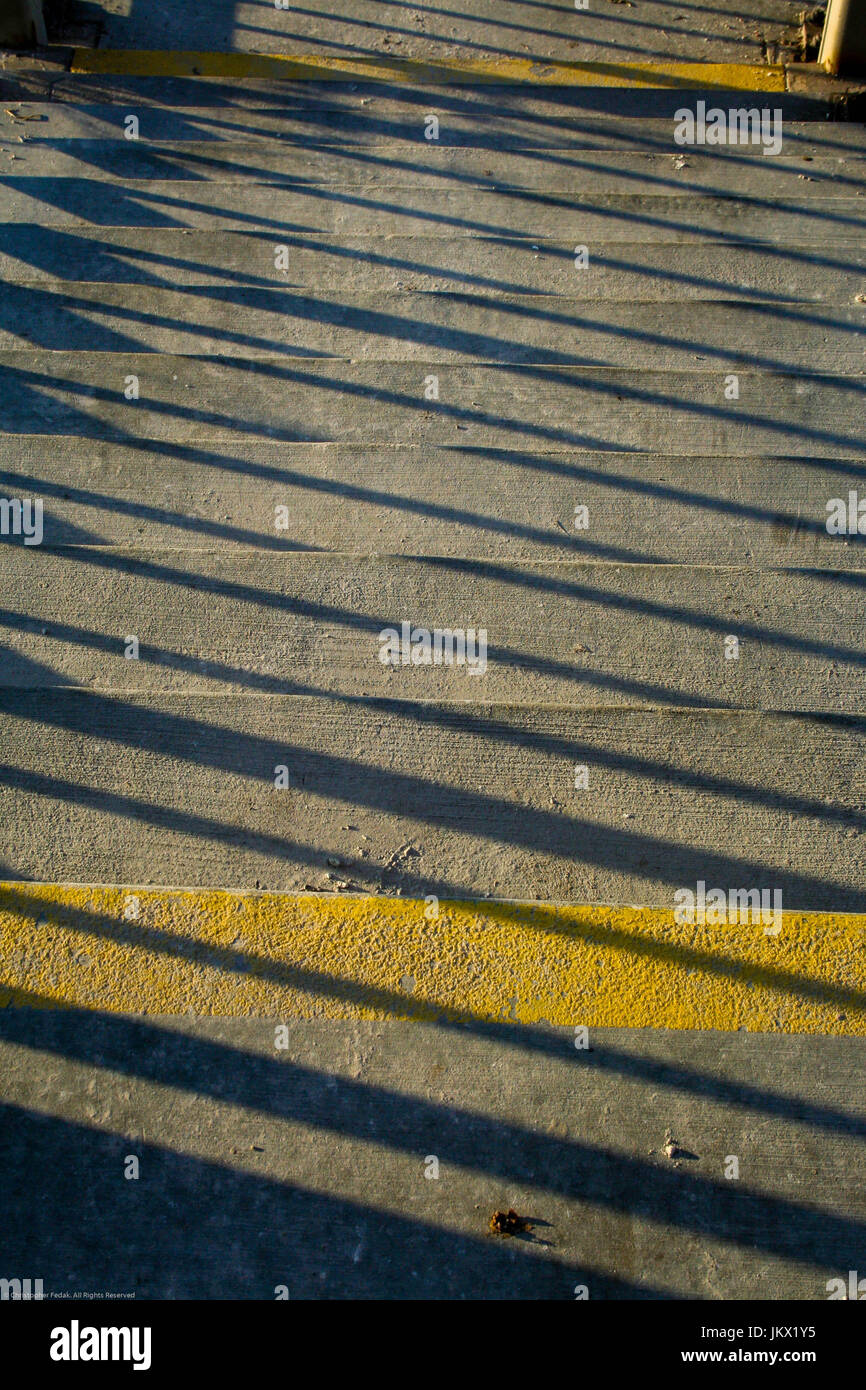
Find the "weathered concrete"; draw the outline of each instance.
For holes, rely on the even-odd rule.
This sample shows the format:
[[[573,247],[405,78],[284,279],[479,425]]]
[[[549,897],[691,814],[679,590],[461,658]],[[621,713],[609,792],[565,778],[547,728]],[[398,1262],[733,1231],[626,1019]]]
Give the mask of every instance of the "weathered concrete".
[[[95,285],[147,285],[151,294],[190,287],[230,287],[238,295],[244,286],[313,290],[326,294],[464,292],[477,295],[493,313],[497,303],[492,295],[562,295],[570,301],[615,301],[634,304],[663,303],[682,313],[685,301],[738,301],[750,304],[841,302],[853,307],[866,281],[866,239],[811,241],[774,246],[720,239],[641,242],[594,240],[586,268],[576,271],[573,243],[541,237],[443,236],[321,236],[292,233],[282,239],[287,249],[287,269],[276,269],[274,234],[173,229],[53,228],[0,225],[0,272],[8,285],[27,285],[28,301],[19,304],[21,315],[44,301],[44,292],[78,294],[77,282],[91,282],[82,292],[96,295]],[[199,296],[197,318],[212,308],[209,296]]]
[[[0,354],[0,429],[11,434],[60,434],[133,443],[146,440],[194,447],[260,438],[288,442],[338,441],[357,444],[454,445],[552,449],[666,450],[673,453],[784,453],[802,457],[862,456],[866,448],[861,428],[866,375],[786,374],[739,368],[739,399],[725,399],[727,364],[721,360],[691,372],[525,364],[467,366],[429,361],[417,364],[324,362],[306,358],[201,358],[161,354],[12,351]],[[425,377],[438,377],[439,400],[425,398]],[[139,378],[140,399],[126,398],[130,374]]]
[[[486,895],[566,901],[672,904],[675,889],[699,881],[781,890],[789,910],[866,911],[866,862],[861,787],[866,768],[863,718],[635,709],[484,705],[464,667],[455,669],[464,687],[447,706],[402,699],[397,680],[390,699],[250,693],[162,696],[0,688],[0,732],[4,754],[0,857],[8,876],[57,881],[332,888],[327,859],[339,860],[338,878],[369,888],[457,897]],[[589,768],[589,790],[575,790],[575,765]],[[290,789],[275,789],[275,767],[289,767]]]
[[[572,1030],[440,1028],[430,1024],[289,1023],[289,1050],[274,1051],[275,1020],[126,1019],[76,1011],[51,1014],[2,1009],[4,1259],[9,1270],[38,1270],[48,1292],[136,1292],[137,1298],[274,1299],[276,1285],[287,1285],[292,1299],[573,1299],[580,1284],[591,1298],[827,1299],[827,1281],[858,1267],[866,1225],[866,1199],[860,1159],[865,1121],[856,1086],[865,1060],[862,1040],[592,1029],[590,1052],[575,1051]],[[493,1209],[512,1206],[535,1222],[529,1237],[498,1241],[486,1231]],[[673,1162],[662,1153],[668,1129],[685,1154]],[[141,1161],[138,1181],[122,1176],[130,1153]]]
[[[784,43],[798,17],[798,6],[790,0],[760,0],[745,11],[720,14],[690,0],[673,7],[647,0],[637,8],[547,6],[544,10],[531,10],[514,0],[505,0],[493,9],[477,0],[460,8],[407,10],[362,0],[338,14],[323,0],[315,0],[300,10],[227,0],[215,0],[192,29],[187,18],[164,0],[137,0],[130,13],[126,0],[102,0],[107,16],[104,46],[131,49],[206,49],[276,53],[303,51],[321,53],[384,53],[390,56],[459,57],[525,56],[577,60],[633,61],[662,56],[760,63],[767,42]]]
[[[58,141],[116,142],[129,147],[127,114],[138,115],[140,142],[171,146],[205,142],[265,144],[272,156],[276,140],[285,155],[292,140],[376,148],[404,143],[414,149],[459,148],[469,151],[618,150],[683,153],[673,138],[676,125],[672,117],[642,116],[639,120],[575,109],[558,89],[547,97],[537,89],[496,89],[485,99],[482,90],[422,92],[413,99],[394,97],[390,88],[377,87],[359,100],[356,91],[333,87],[311,99],[302,85],[286,83],[278,100],[266,105],[252,92],[243,104],[207,105],[208,86],[196,88],[198,102],[189,106],[144,104],[143,109],[111,103],[16,102],[11,114],[0,110],[0,133],[24,136],[26,146]],[[786,94],[777,97],[784,115],[783,148],[797,155],[864,150],[864,131],[858,124],[797,119]],[[757,98],[715,95],[710,104],[747,105]],[[436,114],[440,125],[436,142],[423,136],[429,114]],[[692,105],[693,93],[677,96],[679,105]]]
[[[406,103],[425,112],[430,109],[478,113],[518,109],[546,113],[551,124],[569,114],[617,116],[620,120],[674,119],[677,110],[702,98],[712,106],[720,92],[704,83],[691,86],[601,86],[584,83],[567,86],[524,84],[517,88],[509,82],[422,86],[402,82],[396,73],[388,83],[359,80],[346,83],[315,81],[307,74],[303,81],[292,82],[274,77],[135,76],[117,73],[69,73],[73,52],[66,49],[63,62],[28,59],[26,67],[19,65],[8,78],[14,96],[22,100],[37,99],[47,89],[37,78],[51,71],[50,100],[61,104],[108,103],[129,108],[195,107],[251,110],[276,105],[292,110],[332,110],[356,103],[363,108],[378,98]],[[787,119],[809,121],[835,119],[847,93],[859,90],[857,86],[831,77],[814,66],[794,64],[783,69],[785,89],[771,93],[773,109],[780,108]]]
[[[0,546],[0,875],[19,915],[0,921],[0,1001],[85,1003],[85,1013],[0,1008],[2,1276],[30,1270],[57,1292],[120,1290],[156,1297],[296,1297],[561,1298],[697,1297],[818,1299],[863,1256],[861,1045],[850,1037],[775,1037],[774,1029],[854,1030],[862,1024],[860,917],[866,906],[861,536],[828,535],[826,502],[864,488],[864,152],[862,129],[807,121],[840,98],[840,86],[763,67],[740,92],[541,86],[557,73],[526,58],[638,65],[664,56],[730,62],[784,58],[794,5],[764,0],[746,18],[698,6],[474,7],[443,17],[358,1],[349,15],[218,3],[201,15],[138,0],[128,17],[109,15],[107,45],[202,47],[420,57],[460,84],[420,86],[416,67],[387,83],[210,78],[64,74],[60,60],[5,61],[0,78],[0,495],[45,501],[44,544]],[[667,922],[676,889],[699,882],[782,891],[789,935],[736,943]],[[683,150],[672,142],[674,112],[699,100],[782,110],[784,152]],[[488,629],[488,672],[382,665],[377,634],[400,623]],[[421,944],[414,919],[426,895],[525,899],[532,912],[482,903]],[[254,942],[221,887],[296,893]],[[531,1240],[500,1243],[486,1234],[490,1211],[505,1204],[535,1218]],[[152,885],[138,917],[87,884]],[[589,1054],[557,1028],[584,998],[593,1024]],[[519,70],[519,88],[467,84],[466,61],[482,58],[481,77]],[[425,995],[462,1013],[422,1024]],[[274,1013],[286,1006],[290,1048],[274,1050]],[[369,1000],[393,1025],[346,1018]],[[142,1158],[139,1182],[122,1177],[128,1153]],[[423,139],[429,113],[440,116],[440,141]],[[665,1156],[666,1130],[685,1153]]]
[[[50,181],[86,182],[97,197],[105,197],[98,185],[119,183],[128,196],[144,193],[152,181],[158,194],[175,186],[194,201],[194,184],[207,178],[209,191],[230,197],[234,185],[299,186],[297,194],[350,200],[354,189],[372,188],[391,200],[419,189],[465,187],[542,191],[541,201],[619,195],[728,195],[803,203],[823,196],[858,197],[866,187],[865,146],[829,153],[819,144],[784,152],[765,158],[760,144],[712,150],[672,147],[670,151],[585,150],[491,151],[427,145],[420,122],[417,138],[373,147],[323,145],[263,150],[262,142],[179,142],[163,146],[137,141],[81,140],[51,144],[32,142],[14,150],[16,168],[9,170],[11,190],[48,193]]]
[[[766,198],[760,175],[767,163],[756,167],[745,199],[680,191],[688,170],[677,171],[670,160],[670,169],[659,174],[654,192],[596,195],[576,212],[574,187],[553,192],[437,184],[434,175],[397,185],[360,185],[354,190],[320,184],[213,183],[206,180],[156,180],[124,185],[97,179],[41,180],[8,174],[0,191],[0,222],[26,222],[48,227],[106,226],[271,231],[276,245],[295,234],[313,233],[377,235],[445,234],[547,237],[591,244],[594,239],[651,242],[698,240],[715,236],[745,240],[796,242],[821,239],[827,244],[862,236],[866,222],[863,199],[857,196],[828,196],[827,185],[797,182],[796,200],[788,180],[786,198]]]
[[[594,7],[581,11],[563,4],[529,9],[517,0],[501,0],[494,9],[479,0],[445,10],[383,6],[375,0],[359,0],[336,15],[327,0],[315,0],[301,8],[280,9],[243,0],[214,0],[194,21],[166,0],[137,0],[130,12],[128,0],[101,0],[107,16],[103,47],[172,50],[190,49],[266,53],[307,52],[352,56],[369,53],[436,58],[515,56],[576,61],[604,60],[624,62],[679,57],[699,60],[761,62],[768,41],[781,45],[797,21],[799,6],[791,0],[753,0],[746,12],[719,13],[691,0],[672,5],[646,0],[638,7]]]
[[[664,562],[815,566],[844,570],[863,566],[864,537],[826,532],[827,502],[863,488],[863,460],[850,457],[779,457],[562,451],[394,445],[289,444],[249,439],[190,446],[141,440],[135,443],[42,434],[33,436],[0,435],[0,490],[4,496],[42,498],[45,545],[113,545],[153,549],[211,548],[217,555],[238,546],[260,546],[270,550],[316,550],[524,560],[602,559],[634,563]],[[588,528],[575,529],[577,505],[587,506]]]
[[[606,303],[590,308],[568,295],[576,275],[573,258],[560,257],[555,266],[548,263],[549,289],[562,291],[556,296],[517,297],[500,294],[493,303],[486,292],[354,294],[336,287],[328,293],[277,288],[210,286],[182,291],[152,287],[51,285],[8,287],[0,316],[0,352],[34,348],[61,350],[210,355],[240,351],[248,358],[268,358],[281,351],[293,356],[445,364],[465,361],[563,365],[567,363],[684,371],[701,361],[725,371],[741,367],[787,371],[800,368],[849,374],[862,372],[866,350],[866,304],[832,296],[822,305],[727,303]],[[527,245],[523,258],[537,254]]]
[[[312,691],[345,696],[432,700],[561,702],[579,706],[663,704],[866,714],[862,613],[866,569],[842,572],[675,565],[519,564],[437,557],[427,561],[354,555],[278,555],[264,551],[218,553],[29,548],[20,543],[0,549],[0,631],[12,646],[0,650],[0,685],[37,689],[66,684],[122,692]],[[486,631],[484,667],[473,677],[457,666],[382,664],[380,633],[405,621],[415,628]],[[124,658],[125,633],[139,635],[139,660]],[[733,633],[741,644],[738,659],[726,658],[726,639]]]

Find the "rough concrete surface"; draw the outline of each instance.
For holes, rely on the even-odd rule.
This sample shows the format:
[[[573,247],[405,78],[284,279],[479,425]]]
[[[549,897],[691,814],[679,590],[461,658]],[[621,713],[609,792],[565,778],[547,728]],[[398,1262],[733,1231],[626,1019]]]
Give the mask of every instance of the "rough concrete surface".
[[[866,919],[863,589],[866,522],[866,141],[853,94],[798,63],[800,5],[774,0],[730,8],[656,0],[399,6],[109,0],[49,17],[55,42],[99,46],[0,56],[0,1277],[42,1277],[51,1295],[108,1292],[158,1299],[366,1299],[825,1300],[828,1280],[865,1267],[862,950]],[[780,113],[783,148],[679,146],[675,112],[698,101]],[[782,895],[784,929],[673,920],[675,893],[701,885]],[[382,630],[484,631],[484,670],[475,662],[380,661]],[[533,1228],[512,1240],[490,1234],[492,1211],[514,1207]],[[246,54],[313,56],[303,80]]]
[[[828,1280],[862,1264],[866,1204],[860,1162],[865,1112],[849,1086],[863,1066],[863,1040],[593,1029],[590,1052],[573,1048],[573,1031],[441,1029],[425,1024],[294,1023],[284,1051],[274,1050],[276,1019],[201,1020],[4,1011],[0,1015],[5,1091],[4,1255],[11,1267],[38,1270],[49,1290],[133,1292],[140,1298],[273,1299],[276,1285],[288,1285],[291,1299],[573,1299],[582,1284],[591,1299],[825,1299]],[[513,1205],[534,1227],[525,1238],[497,1239],[487,1229],[492,1210]],[[126,1157],[139,1159],[139,1180],[123,1180]],[[674,1136],[683,1156],[665,1156],[666,1133]]]
[[[301,8],[218,0],[192,16],[165,0],[102,0],[105,13],[103,45],[113,48],[190,49],[253,52],[380,53],[396,56],[452,57],[541,56],[549,58],[621,61],[671,57],[758,62],[767,55],[768,44],[793,43],[800,7],[789,0],[766,0],[726,13],[686,0],[676,6],[645,0],[637,8],[606,0],[583,11],[561,4],[532,9],[509,0],[491,7],[476,0],[462,7],[382,5],[366,0],[338,8],[318,0]]]

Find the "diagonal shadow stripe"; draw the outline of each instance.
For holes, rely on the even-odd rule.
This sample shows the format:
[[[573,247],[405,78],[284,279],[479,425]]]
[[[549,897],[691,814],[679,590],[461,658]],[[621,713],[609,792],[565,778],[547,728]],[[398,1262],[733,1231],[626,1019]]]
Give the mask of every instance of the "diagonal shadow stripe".
[[[198,719],[91,692],[22,691],[0,688],[0,712],[31,723],[46,725],[106,743],[177,758],[185,763],[271,781],[274,766],[291,759],[302,791],[335,798],[345,804],[413,815],[426,824],[468,828],[483,839],[573,857],[578,843],[582,864],[639,866],[642,873],[666,881],[662,866],[687,853],[686,879],[767,886],[768,865],[729,854],[698,850],[656,836],[605,826],[603,844],[594,841],[593,823],[389,769],[368,767],[356,760],[216,726]],[[801,909],[830,902],[835,911],[861,910],[862,892],[847,882],[774,867],[771,882]],[[638,769],[641,762],[581,741],[564,741],[488,719],[481,727],[485,737],[529,748],[537,755],[554,752],[578,754],[605,766]],[[409,704],[409,716],[417,726],[429,722],[445,730],[479,732],[476,716],[459,708]],[[804,810],[810,800],[719,780],[721,793],[748,802]],[[813,814],[822,820],[857,827],[866,820],[854,807],[834,807],[815,800]],[[696,771],[659,765],[670,785],[713,790],[713,780]],[[860,734],[866,726],[861,718],[829,716],[807,716],[814,725],[845,728]],[[408,702],[363,699],[363,708],[400,715]],[[442,809],[431,803],[437,791],[446,798]],[[685,711],[672,711],[670,717],[683,717]]]
[[[420,1218],[404,1216],[176,1151],[136,1137],[135,1148],[148,1178],[145,1195],[136,1193],[137,1183],[114,1184],[111,1197],[95,1198],[94,1174],[117,1173],[128,1138],[5,1103],[0,1108],[5,1195],[15,1200],[5,1210],[3,1248],[7,1268],[40,1268],[52,1292],[136,1289],[136,1302],[149,1299],[273,1299],[276,1284],[288,1283],[292,1299],[466,1299],[467,1293],[499,1299],[572,1299],[574,1284],[586,1284],[595,1298],[668,1300],[677,1296],[648,1282],[638,1283],[594,1267],[539,1257],[519,1242],[503,1243],[442,1228]],[[361,1237],[365,1258],[357,1261]]]
[[[7,1042],[234,1105],[414,1155],[435,1152],[442,1161],[512,1182],[527,1183],[601,1211],[609,1211],[674,1228],[830,1269],[856,1268],[866,1240],[866,1224],[818,1207],[662,1167],[589,1144],[556,1138],[475,1112],[459,1111],[422,1098],[241,1051],[221,1043],[187,1036],[119,1016],[80,1014],[77,1028],[70,1014],[8,1008],[0,1012],[0,1037]]]
[[[480,1020],[470,1011],[446,1006],[416,994],[410,996],[359,980],[354,980],[193,937],[183,937],[137,922],[118,921],[104,913],[48,902],[41,896],[9,884],[0,884],[0,910],[39,920],[43,918],[71,932],[79,932],[209,968],[264,979],[275,984],[334,999],[359,1008],[376,1010],[394,1018],[408,1018],[424,1022],[439,1021],[448,1026],[473,1026]],[[524,926],[540,935],[590,941],[629,954],[707,974],[739,978],[744,963],[719,951],[710,952],[640,936],[593,920],[586,924],[564,923],[558,914],[536,903],[530,906],[485,900],[482,912],[494,922]],[[756,985],[806,1000],[862,1012],[866,1007],[866,993],[856,988],[748,962],[748,976]],[[19,1006],[26,993],[11,985],[11,1002]],[[59,1007],[55,999],[48,1007]]]

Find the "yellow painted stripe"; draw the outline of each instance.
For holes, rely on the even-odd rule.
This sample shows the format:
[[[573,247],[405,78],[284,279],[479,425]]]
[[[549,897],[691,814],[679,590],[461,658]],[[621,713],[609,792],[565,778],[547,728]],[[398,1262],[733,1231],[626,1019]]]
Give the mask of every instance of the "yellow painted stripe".
[[[671,909],[477,901],[432,903],[396,898],[12,883],[0,885],[0,1004],[71,1006],[117,1012],[313,1018],[438,1018],[535,1024],[689,1028],[866,1035],[866,915],[785,912],[778,936],[768,935],[760,924],[677,925]]]
[[[75,73],[162,77],[251,78],[279,78],[297,81],[341,81],[356,80],[408,84],[528,83],[539,85],[645,88],[727,88],[748,91],[781,92],[785,90],[785,71],[783,65],[721,64],[693,62],[641,63],[565,62],[510,58],[488,60],[456,59],[433,61],[389,57],[385,55],[348,57],[314,54],[275,54],[89,49],[75,49],[71,70]]]

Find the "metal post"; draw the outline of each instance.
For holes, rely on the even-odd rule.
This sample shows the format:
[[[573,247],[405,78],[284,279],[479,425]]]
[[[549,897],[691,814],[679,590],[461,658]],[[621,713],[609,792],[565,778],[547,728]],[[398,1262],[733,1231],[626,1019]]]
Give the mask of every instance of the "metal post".
[[[841,73],[853,75],[866,74],[866,0],[829,0],[822,40],[818,60],[819,65],[832,74]]]

